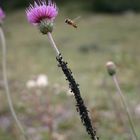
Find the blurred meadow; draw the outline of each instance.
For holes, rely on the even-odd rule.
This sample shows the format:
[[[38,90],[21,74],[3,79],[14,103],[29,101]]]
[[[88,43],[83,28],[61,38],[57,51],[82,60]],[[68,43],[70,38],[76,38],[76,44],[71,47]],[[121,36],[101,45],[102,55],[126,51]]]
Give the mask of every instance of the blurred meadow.
[[[133,11],[126,11],[119,13],[112,14],[108,13],[102,13],[90,11],[86,11],[86,8],[80,8],[83,4],[74,4],[61,5],[59,1],[59,14],[55,22],[55,27],[53,32],[53,36],[59,49],[67,62],[80,86],[81,94],[85,101],[86,106],[87,106],[94,125],[97,130],[97,134],[101,140],[130,140],[130,129],[125,112],[120,101],[119,97],[116,96],[116,90],[111,78],[109,77],[105,66],[106,62],[111,60],[114,61],[117,66],[117,75],[119,82],[132,114],[135,127],[139,138],[140,138],[140,80],[139,76],[140,66],[140,50],[139,46],[140,42],[140,14]],[[49,140],[49,135],[48,131],[50,126],[53,127],[53,132],[54,140],[88,140],[90,139],[81,123],[77,112],[76,112],[74,99],[73,95],[70,94],[68,85],[63,74],[57,64],[54,51],[50,46],[47,36],[41,34],[38,29],[27,22],[25,11],[26,10],[21,8],[13,11],[7,12],[5,21],[3,26],[6,38],[8,51],[7,55],[8,75],[9,82],[12,98],[17,115],[28,135],[30,137],[34,140]],[[19,136],[20,134],[10,113],[7,102],[3,85],[2,72],[2,67],[0,64],[0,140],[19,140]],[[77,22],[78,28],[76,29],[64,23],[66,18],[74,18],[78,16],[82,16]],[[40,75],[48,78],[48,82],[43,85],[35,85],[34,83]],[[0,56],[3,54],[0,50]]]

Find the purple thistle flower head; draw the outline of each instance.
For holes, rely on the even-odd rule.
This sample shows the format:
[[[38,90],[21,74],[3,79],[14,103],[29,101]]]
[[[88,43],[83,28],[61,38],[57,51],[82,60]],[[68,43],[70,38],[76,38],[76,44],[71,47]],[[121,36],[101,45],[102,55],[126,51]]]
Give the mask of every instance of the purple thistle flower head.
[[[30,5],[28,9],[26,10],[27,18],[30,23],[34,25],[38,25],[39,24],[43,21],[51,21],[53,22],[56,17],[58,13],[58,10],[55,3],[54,3],[50,0],[48,0],[48,2],[47,4],[45,0],[40,1],[42,0],[38,1],[39,2],[34,2],[34,5]]]
[[[2,9],[1,7],[0,10],[0,23],[3,22],[4,17],[5,19],[5,14],[3,10]]]

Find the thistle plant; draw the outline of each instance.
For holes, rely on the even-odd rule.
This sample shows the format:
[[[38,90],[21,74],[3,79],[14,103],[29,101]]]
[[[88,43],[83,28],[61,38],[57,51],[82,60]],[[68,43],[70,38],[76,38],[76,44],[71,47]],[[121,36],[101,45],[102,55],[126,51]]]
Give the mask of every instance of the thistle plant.
[[[126,112],[130,126],[133,136],[134,139],[137,140],[138,140],[138,137],[136,133],[135,128],[133,123],[131,114],[128,107],[127,103],[123,94],[120,87],[116,74],[116,65],[111,61],[109,61],[109,63],[108,61],[106,65],[108,73],[112,78],[116,88],[117,92],[117,93],[120,97],[122,103]]]
[[[1,26],[5,17],[5,15],[4,11],[0,8],[0,24]]]
[[[8,81],[7,71],[6,56],[7,51],[6,50],[6,43],[4,33],[2,27],[3,21],[5,17],[5,15],[4,11],[0,8],[0,37],[2,49],[2,67],[3,79],[4,83],[5,91],[7,98],[8,104],[12,115],[15,121],[17,126],[22,134],[24,140],[27,140],[27,136],[26,136],[23,128],[20,122],[17,117],[16,113],[14,109],[12,100],[11,95],[9,88]]]
[[[96,132],[92,125],[90,118],[88,114],[88,111],[85,105],[80,93],[79,86],[75,80],[73,76],[72,72],[68,67],[68,63],[64,61],[64,60],[53,39],[52,34],[54,22],[55,19],[58,14],[58,9],[55,3],[54,3],[50,0],[47,2],[43,0],[38,2],[36,2],[32,5],[30,5],[28,9],[26,11],[28,21],[32,24],[38,27],[41,33],[48,36],[48,39],[51,45],[54,49],[56,53],[56,59],[58,63],[58,65],[62,70],[65,76],[66,76],[66,80],[69,82],[69,86],[74,95],[76,102],[76,108],[79,113],[81,120],[81,121],[85,127],[87,132],[90,136],[92,140],[96,140],[99,138],[96,136]]]

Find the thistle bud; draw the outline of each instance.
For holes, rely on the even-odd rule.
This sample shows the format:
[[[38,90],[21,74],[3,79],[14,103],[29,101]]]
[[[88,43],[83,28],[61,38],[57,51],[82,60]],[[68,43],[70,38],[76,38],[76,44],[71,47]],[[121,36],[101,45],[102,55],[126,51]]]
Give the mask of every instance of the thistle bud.
[[[39,23],[38,27],[39,25],[39,30],[40,30],[42,34],[47,34],[48,32],[52,32],[53,30],[53,22],[44,20],[43,20]]]
[[[107,69],[107,70],[110,76],[112,76],[116,74],[116,68],[115,64],[111,61],[109,61],[109,63],[108,61],[106,65]]]

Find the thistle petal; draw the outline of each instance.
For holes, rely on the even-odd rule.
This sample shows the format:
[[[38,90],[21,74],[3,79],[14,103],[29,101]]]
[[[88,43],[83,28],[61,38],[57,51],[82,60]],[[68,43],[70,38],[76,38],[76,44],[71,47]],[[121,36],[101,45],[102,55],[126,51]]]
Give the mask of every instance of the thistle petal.
[[[53,21],[56,17],[58,14],[58,10],[55,3],[54,3],[50,0],[48,0],[48,5],[45,0],[40,1],[42,0],[38,1],[39,2],[34,2],[33,6],[32,4],[27,8],[26,12],[28,21],[32,24],[35,25],[39,25],[37,24],[41,23],[42,19],[43,21],[45,20],[49,20]]]

